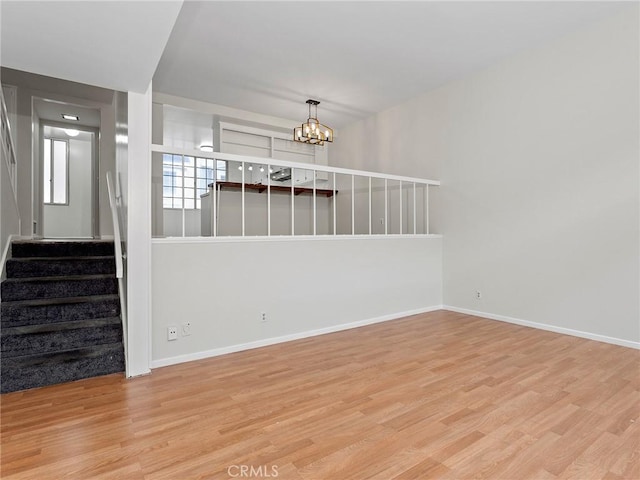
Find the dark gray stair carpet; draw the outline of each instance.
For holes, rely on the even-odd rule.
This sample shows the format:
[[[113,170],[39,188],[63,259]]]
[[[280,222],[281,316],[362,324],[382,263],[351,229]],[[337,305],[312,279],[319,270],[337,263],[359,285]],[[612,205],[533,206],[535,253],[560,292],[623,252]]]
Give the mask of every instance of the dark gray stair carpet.
[[[12,253],[12,258],[27,257],[54,257],[61,256],[65,257],[82,256],[113,256],[115,251],[114,242],[102,241],[18,241],[12,243],[11,251]]]
[[[116,294],[118,290],[117,280],[114,275],[85,275],[81,276],[51,277],[17,278],[8,278],[2,284],[1,295],[3,301],[10,301],[36,299],[69,297]]]
[[[111,295],[75,297],[4,302],[0,303],[0,315],[2,328],[8,328],[26,325],[45,324],[78,320],[120,316],[120,302],[117,294]]]
[[[45,354],[40,354],[3,358],[2,364],[0,368],[1,381],[0,392],[5,393],[61,383],[124,371],[124,355],[122,342]]]
[[[110,318],[61,322],[50,324],[32,325],[7,328],[3,328],[0,337],[0,349],[3,359],[10,357],[28,355],[34,352],[46,353],[64,350],[69,350],[122,341],[122,334],[121,321],[119,317]]]
[[[115,260],[113,256],[81,256],[77,257],[35,257],[13,258],[6,261],[6,270],[8,278],[42,277],[65,276],[91,275],[104,274],[115,274]]]
[[[113,242],[97,241],[22,241],[11,244],[11,257],[6,264],[6,278],[0,286],[1,301],[0,308],[0,392],[5,393],[124,371],[124,357],[123,338]]]

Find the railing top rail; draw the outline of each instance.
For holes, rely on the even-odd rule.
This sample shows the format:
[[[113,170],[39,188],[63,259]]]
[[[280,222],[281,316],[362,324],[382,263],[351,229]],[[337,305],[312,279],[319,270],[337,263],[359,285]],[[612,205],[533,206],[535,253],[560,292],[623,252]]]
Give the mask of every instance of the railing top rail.
[[[256,164],[281,166],[291,168],[320,171],[339,174],[361,176],[383,179],[400,181],[426,185],[440,186],[440,182],[435,180],[426,179],[373,172],[321,165],[287,161],[274,158],[257,157],[240,155],[217,152],[207,152],[199,150],[153,144],[151,146],[152,152],[189,156],[203,158],[241,162],[247,162]]]

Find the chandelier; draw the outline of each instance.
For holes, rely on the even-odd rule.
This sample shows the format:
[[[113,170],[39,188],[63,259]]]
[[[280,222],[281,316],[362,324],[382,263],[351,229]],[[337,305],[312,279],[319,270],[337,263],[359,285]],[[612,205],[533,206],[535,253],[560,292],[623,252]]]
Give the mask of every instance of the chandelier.
[[[294,128],[294,141],[316,145],[323,145],[325,141],[328,142],[333,142],[333,130],[330,128],[320,123],[317,118],[317,107],[320,101],[310,99],[305,102],[309,105],[309,116],[306,123],[304,123],[299,127]],[[315,109],[313,117],[311,111],[312,105]]]

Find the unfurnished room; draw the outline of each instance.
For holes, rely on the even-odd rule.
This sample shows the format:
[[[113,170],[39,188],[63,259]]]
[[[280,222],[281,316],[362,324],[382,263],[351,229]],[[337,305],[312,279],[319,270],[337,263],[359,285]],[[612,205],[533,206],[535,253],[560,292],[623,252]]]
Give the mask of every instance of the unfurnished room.
[[[148,480],[235,479],[332,480],[363,479],[640,480],[640,1],[623,1],[58,1],[0,0],[0,475],[3,479]]]

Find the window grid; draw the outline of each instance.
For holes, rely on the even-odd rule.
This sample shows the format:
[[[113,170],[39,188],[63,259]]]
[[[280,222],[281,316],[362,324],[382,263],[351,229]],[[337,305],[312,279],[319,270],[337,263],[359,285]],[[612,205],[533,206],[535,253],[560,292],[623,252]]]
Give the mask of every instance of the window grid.
[[[226,181],[226,161],[179,155],[163,154],[163,208],[192,209],[201,209],[201,203],[200,196],[208,191],[208,185],[212,183],[215,175],[218,181]]]

